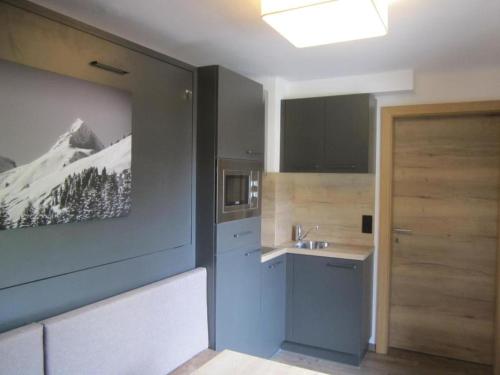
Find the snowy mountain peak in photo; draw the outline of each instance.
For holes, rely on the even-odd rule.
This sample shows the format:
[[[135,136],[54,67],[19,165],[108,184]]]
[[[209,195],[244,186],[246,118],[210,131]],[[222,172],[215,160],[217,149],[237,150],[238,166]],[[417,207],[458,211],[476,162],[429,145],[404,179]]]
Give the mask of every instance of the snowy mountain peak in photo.
[[[77,176],[83,173],[88,177],[92,174],[104,181],[107,176],[115,176],[116,184],[122,183],[123,176],[125,171],[130,171],[131,163],[131,135],[126,136],[106,148],[90,128],[81,119],[77,119],[66,133],[62,134],[53,147],[47,152],[31,162],[17,167],[9,168],[3,172],[0,168],[0,205],[4,205],[8,212],[12,221],[16,222],[21,216],[29,204],[36,208],[47,205],[54,200],[55,190],[60,190],[73,176]],[[10,165],[6,158],[0,158],[0,167],[6,164],[6,168]],[[52,206],[56,212],[65,213],[61,206]]]
[[[96,152],[100,151],[105,148],[102,143],[94,133],[91,128],[87,126],[83,120],[78,117],[71,126],[69,131],[60,136],[56,143],[51,150],[57,149],[62,146],[84,149],[92,150]]]
[[[8,158],[0,156],[0,173],[5,172],[16,167],[16,163],[12,160]]]

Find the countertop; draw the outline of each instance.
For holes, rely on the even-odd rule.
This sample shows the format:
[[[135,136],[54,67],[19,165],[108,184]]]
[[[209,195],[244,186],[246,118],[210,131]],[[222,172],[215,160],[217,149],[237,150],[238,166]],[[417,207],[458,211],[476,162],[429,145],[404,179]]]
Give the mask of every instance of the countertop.
[[[262,250],[261,262],[263,263],[285,254],[294,254],[316,256],[336,258],[362,261],[369,257],[374,251],[374,246],[365,246],[344,244],[330,243],[328,248],[322,249],[305,249],[295,248],[293,241],[274,248],[268,248],[264,247]]]

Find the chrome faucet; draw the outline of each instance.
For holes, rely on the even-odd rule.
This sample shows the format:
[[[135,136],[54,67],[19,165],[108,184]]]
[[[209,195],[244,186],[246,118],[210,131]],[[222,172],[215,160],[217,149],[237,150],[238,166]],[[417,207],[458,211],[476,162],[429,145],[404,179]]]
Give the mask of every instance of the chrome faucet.
[[[295,241],[299,241],[299,242],[305,239],[310,232],[313,229],[317,231],[319,230],[319,225],[317,225],[312,227],[304,233],[303,234],[303,229],[301,224],[297,224],[296,226],[295,224]]]

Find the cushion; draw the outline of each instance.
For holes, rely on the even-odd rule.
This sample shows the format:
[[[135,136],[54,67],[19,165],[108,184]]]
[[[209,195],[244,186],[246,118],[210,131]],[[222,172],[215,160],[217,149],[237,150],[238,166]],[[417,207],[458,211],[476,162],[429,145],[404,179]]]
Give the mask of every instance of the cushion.
[[[43,326],[39,324],[35,323],[1,334],[0,335],[0,374],[5,375],[44,375],[43,343]]]
[[[45,327],[45,367],[47,375],[66,374],[76,375],[81,374],[131,375],[166,374],[208,347],[207,309],[206,292],[206,270],[201,267],[99,302],[49,319],[42,322]]]

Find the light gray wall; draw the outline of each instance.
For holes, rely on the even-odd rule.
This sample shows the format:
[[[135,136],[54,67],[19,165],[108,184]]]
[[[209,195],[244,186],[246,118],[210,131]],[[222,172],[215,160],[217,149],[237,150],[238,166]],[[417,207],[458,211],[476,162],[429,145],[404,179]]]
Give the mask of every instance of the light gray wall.
[[[183,96],[186,89],[193,90],[194,70],[189,67],[172,65],[150,57],[12,6],[0,1],[0,58],[11,61],[128,91],[132,96],[132,170],[133,176],[132,213],[126,218],[5,231],[0,232],[0,332],[66,311],[192,268],[195,264],[193,219],[194,209],[194,148],[194,103]],[[126,76],[120,76],[88,66],[92,59],[116,65],[131,72]]]

